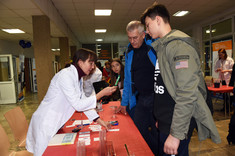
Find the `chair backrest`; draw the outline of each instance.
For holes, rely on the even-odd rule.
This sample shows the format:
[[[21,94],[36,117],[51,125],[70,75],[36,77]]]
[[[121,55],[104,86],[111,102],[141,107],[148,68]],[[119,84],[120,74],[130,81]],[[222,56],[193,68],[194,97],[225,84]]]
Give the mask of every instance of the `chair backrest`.
[[[27,133],[28,128],[28,124],[25,116],[23,112],[20,107],[15,107],[4,114],[5,117],[14,135],[16,141],[17,140],[21,141],[25,140]]]
[[[1,125],[0,126],[0,156],[9,156],[9,149],[10,145],[8,137],[5,131]]]
[[[209,86],[213,85],[213,77],[211,76],[205,76],[204,80],[205,80],[207,86]]]

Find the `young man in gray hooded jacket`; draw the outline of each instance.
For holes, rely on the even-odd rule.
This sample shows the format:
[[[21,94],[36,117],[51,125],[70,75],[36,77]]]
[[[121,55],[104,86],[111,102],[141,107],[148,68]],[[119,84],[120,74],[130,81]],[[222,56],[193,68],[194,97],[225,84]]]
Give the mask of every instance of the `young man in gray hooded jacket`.
[[[199,56],[200,52],[195,43],[188,35],[178,30],[172,30],[170,24],[170,16],[165,6],[160,4],[155,4],[144,12],[141,18],[142,23],[146,25],[146,32],[154,39],[161,38],[152,43],[152,45],[157,54],[157,59],[154,78],[155,80],[155,96],[154,113],[156,120],[156,125],[160,131],[159,142],[159,148],[160,152],[159,155],[173,155],[188,156],[188,146],[190,139],[190,135],[188,135],[191,119],[194,118],[197,124],[199,140],[204,140],[207,138],[211,138],[216,143],[220,143],[221,141],[209,109],[205,101],[207,93],[205,84],[201,69],[200,60]]]

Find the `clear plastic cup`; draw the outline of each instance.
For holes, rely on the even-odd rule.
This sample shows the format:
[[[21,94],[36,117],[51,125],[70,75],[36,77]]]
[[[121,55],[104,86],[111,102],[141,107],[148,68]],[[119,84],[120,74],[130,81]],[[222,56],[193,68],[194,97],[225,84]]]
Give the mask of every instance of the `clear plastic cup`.
[[[85,140],[83,139],[79,140],[78,139],[77,146],[77,156],[86,156],[86,151],[85,144]]]

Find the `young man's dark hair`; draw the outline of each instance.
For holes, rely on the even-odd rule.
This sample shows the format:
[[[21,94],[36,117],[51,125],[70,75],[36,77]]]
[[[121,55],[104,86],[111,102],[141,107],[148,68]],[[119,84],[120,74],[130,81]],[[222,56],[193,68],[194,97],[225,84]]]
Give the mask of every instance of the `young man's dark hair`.
[[[153,19],[157,16],[158,16],[162,17],[165,23],[170,23],[170,15],[168,11],[164,5],[159,4],[159,5],[156,4],[150,7],[145,10],[141,17],[141,23],[145,25],[145,18],[147,17],[151,17],[149,18]]]

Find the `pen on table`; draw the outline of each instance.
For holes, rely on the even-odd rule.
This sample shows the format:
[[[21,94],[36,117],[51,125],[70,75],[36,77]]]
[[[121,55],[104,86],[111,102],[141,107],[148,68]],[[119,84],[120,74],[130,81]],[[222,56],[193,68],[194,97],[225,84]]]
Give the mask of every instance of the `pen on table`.
[[[127,155],[129,156],[130,155],[126,144],[125,143],[125,148],[127,152]]]
[[[89,125],[91,124],[84,124],[82,125],[77,125],[77,127]]]

